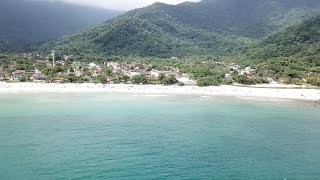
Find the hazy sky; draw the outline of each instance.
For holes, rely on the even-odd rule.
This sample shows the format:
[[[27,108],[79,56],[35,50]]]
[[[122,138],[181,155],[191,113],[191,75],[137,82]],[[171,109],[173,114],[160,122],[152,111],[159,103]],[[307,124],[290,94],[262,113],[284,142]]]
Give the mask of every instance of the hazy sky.
[[[187,1],[185,0],[60,0],[58,1],[62,1],[70,3],[93,6],[106,8],[110,9],[125,10],[129,10],[134,9],[139,7],[143,7],[151,4],[155,2],[161,2],[169,4],[176,4],[181,3]],[[188,0],[195,2],[200,0]],[[54,1],[56,0],[52,0],[50,1]]]

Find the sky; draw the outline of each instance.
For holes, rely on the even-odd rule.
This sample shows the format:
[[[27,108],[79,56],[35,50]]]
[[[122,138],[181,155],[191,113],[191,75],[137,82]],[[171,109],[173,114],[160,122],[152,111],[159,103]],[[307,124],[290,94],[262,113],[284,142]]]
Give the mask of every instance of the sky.
[[[122,10],[122,11],[126,10],[130,10],[141,7],[144,7],[148,5],[152,4],[156,2],[161,2],[169,4],[176,4],[181,3],[186,1],[187,0],[49,0],[52,1],[60,1],[77,4],[82,5],[98,7],[100,7],[108,9]],[[198,0],[189,0],[187,1],[195,2],[200,1]]]

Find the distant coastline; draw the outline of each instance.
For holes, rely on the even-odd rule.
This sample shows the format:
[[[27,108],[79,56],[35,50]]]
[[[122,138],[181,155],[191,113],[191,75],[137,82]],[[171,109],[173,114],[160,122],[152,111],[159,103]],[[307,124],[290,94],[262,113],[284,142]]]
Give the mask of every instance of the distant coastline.
[[[282,86],[278,85],[277,88],[263,87],[260,86],[252,87],[226,86],[228,85],[206,87],[188,86],[174,86],[152,85],[143,85],[121,84],[94,84],[90,83],[76,84],[66,84],[44,83],[8,83],[0,82],[0,93],[53,93],[76,92],[80,93],[83,92],[94,92],[117,93],[155,94],[158,95],[167,94],[190,95],[222,96],[250,97],[269,98],[273,98],[297,100],[301,100],[316,101],[320,100],[320,89],[305,89],[283,85]]]

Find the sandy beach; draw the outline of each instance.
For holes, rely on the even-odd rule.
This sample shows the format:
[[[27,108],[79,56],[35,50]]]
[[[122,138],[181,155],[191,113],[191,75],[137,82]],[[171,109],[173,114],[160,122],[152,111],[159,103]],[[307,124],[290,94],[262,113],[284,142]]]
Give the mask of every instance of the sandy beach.
[[[160,95],[172,94],[191,95],[221,96],[253,97],[266,98],[292,99],[293,100],[307,100],[316,101],[320,100],[320,89],[315,89],[279,88],[264,88],[229,86],[225,85],[221,86],[208,87],[186,86],[181,87],[177,86],[149,85],[142,85],[120,84],[109,84],[105,85],[101,84],[61,84],[27,83],[5,83],[1,82],[0,85],[0,93],[52,93],[75,92],[94,92],[117,93],[136,93]]]

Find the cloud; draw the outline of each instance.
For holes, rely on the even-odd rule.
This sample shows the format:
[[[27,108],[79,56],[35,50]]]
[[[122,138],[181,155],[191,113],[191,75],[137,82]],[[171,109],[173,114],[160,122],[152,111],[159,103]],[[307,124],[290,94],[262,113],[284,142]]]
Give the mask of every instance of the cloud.
[[[187,1],[185,0],[56,0],[58,1],[62,1],[64,2],[76,4],[88,6],[100,7],[109,9],[124,10],[130,10],[141,7],[144,7],[153,3],[157,2],[161,2],[169,4],[176,4],[181,3]],[[188,0],[195,2],[200,0]]]

